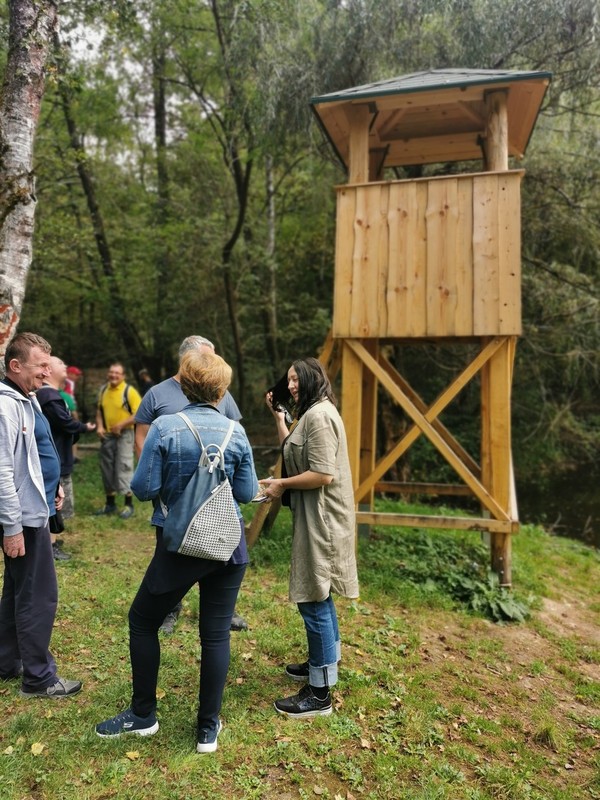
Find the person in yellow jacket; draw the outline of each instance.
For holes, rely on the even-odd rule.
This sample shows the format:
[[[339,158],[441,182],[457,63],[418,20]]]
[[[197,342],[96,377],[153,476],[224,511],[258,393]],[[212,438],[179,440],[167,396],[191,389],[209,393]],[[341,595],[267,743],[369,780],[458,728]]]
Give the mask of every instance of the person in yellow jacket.
[[[125,381],[125,369],[121,363],[115,362],[108,368],[107,381],[101,388],[99,392],[96,418],[97,434],[101,441],[100,458],[100,466],[106,497],[106,502],[103,508],[97,511],[95,515],[105,515],[117,513],[116,494],[123,494],[125,498],[125,505],[119,516],[123,519],[129,518],[134,512],[130,484],[133,476],[134,462],[134,431],[135,415],[141,402],[141,397],[138,391]]]

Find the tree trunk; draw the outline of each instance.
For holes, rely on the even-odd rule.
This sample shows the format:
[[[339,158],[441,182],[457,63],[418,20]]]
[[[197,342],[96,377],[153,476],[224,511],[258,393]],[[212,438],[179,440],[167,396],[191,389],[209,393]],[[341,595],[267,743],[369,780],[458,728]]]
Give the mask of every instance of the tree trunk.
[[[0,100],[0,356],[4,354],[8,342],[15,333],[20,318],[28,273],[31,264],[35,208],[36,202],[33,169],[34,142],[44,90],[44,70],[57,20],[57,4],[51,0],[9,0],[9,51]]]
[[[129,318],[126,304],[121,293],[113,263],[111,251],[105,229],[103,217],[97,199],[94,183],[84,147],[76,125],[72,110],[71,92],[63,75],[59,81],[59,93],[69,137],[70,146],[74,150],[77,169],[87,204],[103,274],[108,288],[112,321],[128,353],[128,360],[137,370],[145,366],[146,356],[146,349],[136,329]],[[61,44],[56,34],[55,43],[57,55],[61,54]]]
[[[266,261],[268,269],[268,287],[265,293],[266,301],[263,311],[266,335],[266,347],[271,367],[271,377],[275,382],[279,376],[279,358],[277,312],[277,265],[275,256],[276,234],[276,220],[275,191],[273,175],[273,160],[271,155],[267,155],[265,159],[267,211],[267,218],[268,232],[266,250]]]

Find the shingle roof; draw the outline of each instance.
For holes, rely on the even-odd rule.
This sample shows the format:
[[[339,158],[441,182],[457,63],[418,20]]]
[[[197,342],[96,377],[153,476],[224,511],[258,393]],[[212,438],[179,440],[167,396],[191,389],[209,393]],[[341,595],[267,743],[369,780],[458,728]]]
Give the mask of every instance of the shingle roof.
[[[519,158],[524,154],[551,76],[548,72],[492,70],[444,69],[418,72],[314,97],[310,101],[318,121],[344,166],[348,165],[350,133],[353,108],[366,107],[370,117],[369,150],[376,153],[385,167],[476,159],[481,158],[481,144],[486,135],[488,114],[487,95],[495,91],[506,92],[507,99],[509,155]]]

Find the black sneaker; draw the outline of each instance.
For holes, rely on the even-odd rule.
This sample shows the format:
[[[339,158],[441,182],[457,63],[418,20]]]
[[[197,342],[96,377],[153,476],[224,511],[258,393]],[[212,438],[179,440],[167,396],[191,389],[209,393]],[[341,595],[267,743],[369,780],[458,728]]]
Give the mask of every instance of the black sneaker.
[[[285,674],[293,680],[306,683],[309,678],[309,661],[298,664],[288,664],[285,669]]]
[[[62,550],[61,544],[58,542],[53,542],[52,545],[53,557],[55,561],[66,561],[70,560],[72,556],[70,554],[66,553]]]
[[[56,699],[62,698],[76,694],[82,689],[82,682],[57,677],[56,682],[49,686],[39,690],[29,691],[21,690],[20,693],[22,697],[38,697]]]
[[[142,736],[149,736],[155,734],[159,728],[159,724],[154,713],[146,717],[141,717],[137,715],[129,708],[119,714],[96,725],[95,729],[98,736],[105,738],[119,737],[123,734],[134,734]]]
[[[332,714],[332,707],[331,696],[329,691],[325,699],[321,700],[314,695],[310,686],[307,684],[302,688],[298,694],[275,701],[274,705],[277,712],[286,716],[293,718],[308,718],[318,716],[326,716]]]

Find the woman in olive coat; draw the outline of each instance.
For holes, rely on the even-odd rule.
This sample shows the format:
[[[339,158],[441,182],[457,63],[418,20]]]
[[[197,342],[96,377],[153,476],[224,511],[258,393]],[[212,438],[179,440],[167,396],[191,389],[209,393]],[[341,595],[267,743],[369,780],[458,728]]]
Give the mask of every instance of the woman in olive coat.
[[[289,597],[297,605],[305,624],[308,643],[308,661],[287,665],[286,674],[294,680],[307,682],[298,694],[275,701],[275,708],[279,713],[298,718],[330,714],[332,710],[330,689],[337,681],[337,668],[341,653],[341,642],[332,592],[351,598],[359,597],[355,552],[355,505],[345,432],[328,377],[320,363],[313,358],[295,360],[288,371],[288,388],[297,412],[298,421],[291,431],[287,427],[284,411],[274,404],[272,393],[267,394],[267,404],[275,418],[283,456],[283,477],[260,481],[264,493],[271,499],[287,494],[293,517],[293,537]]]

